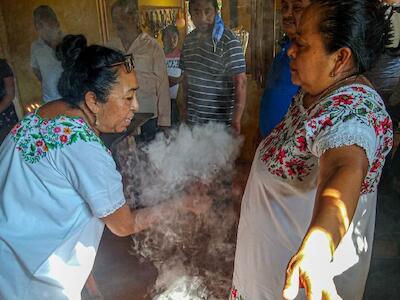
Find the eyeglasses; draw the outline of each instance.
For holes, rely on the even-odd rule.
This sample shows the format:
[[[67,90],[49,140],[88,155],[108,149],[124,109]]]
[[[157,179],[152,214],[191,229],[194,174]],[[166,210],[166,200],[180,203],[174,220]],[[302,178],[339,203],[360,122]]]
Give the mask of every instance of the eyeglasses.
[[[134,69],[134,59],[132,54],[127,54],[129,55],[125,55],[125,60],[120,62],[108,65],[103,66],[106,67],[113,67],[118,66],[124,64],[125,68],[127,73],[131,73]]]

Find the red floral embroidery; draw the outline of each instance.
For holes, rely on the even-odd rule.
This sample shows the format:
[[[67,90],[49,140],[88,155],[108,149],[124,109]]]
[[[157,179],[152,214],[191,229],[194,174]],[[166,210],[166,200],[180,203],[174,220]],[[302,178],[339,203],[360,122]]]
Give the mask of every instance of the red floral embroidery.
[[[354,96],[346,94],[344,94],[342,95],[334,96],[332,99],[334,103],[333,102],[333,106],[337,107],[338,106],[345,105],[349,105],[353,104]]]
[[[387,134],[388,131],[392,129],[392,122],[389,117],[387,117],[382,121],[381,126],[383,134]]]
[[[42,140],[38,140],[36,143],[36,146],[39,147],[43,146],[44,142]]]
[[[357,85],[340,89],[337,94],[322,101],[312,109],[304,112],[300,111],[302,93],[298,94],[286,117],[271,133],[263,142],[260,147],[260,158],[266,165],[269,172],[285,180],[304,180],[318,164],[318,157],[311,153],[312,145],[324,129],[329,135],[328,128],[340,123],[353,122],[348,124],[360,123],[374,128],[379,148],[374,154],[372,165],[362,185],[361,194],[369,193],[376,190],[382,170],[386,156],[393,144],[392,135],[392,123],[384,108],[384,104],[374,91]]]
[[[324,120],[320,120],[319,123],[320,124],[322,125],[322,129],[324,129],[328,126],[332,127],[333,126],[333,122],[332,121],[329,117],[326,117]]]
[[[65,135],[61,135],[60,137],[60,141],[65,144],[66,142],[67,144],[68,139],[69,138]]]
[[[301,152],[305,152],[307,149],[307,145],[306,138],[303,136],[299,136],[301,137],[297,137],[296,142],[297,140],[297,147]]]
[[[283,164],[283,161],[286,156],[286,154],[285,150],[281,149],[280,149],[275,159],[275,161],[279,161],[280,164]]]

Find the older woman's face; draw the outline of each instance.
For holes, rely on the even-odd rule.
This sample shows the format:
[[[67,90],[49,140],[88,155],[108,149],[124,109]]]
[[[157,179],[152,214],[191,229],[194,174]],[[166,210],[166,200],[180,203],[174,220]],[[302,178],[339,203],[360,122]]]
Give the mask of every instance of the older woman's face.
[[[138,84],[135,72],[127,73],[124,66],[120,66],[118,70],[119,80],[112,89],[106,103],[101,103],[101,109],[97,117],[99,118],[99,130],[104,133],[116,133],[125,131],[130,124],[135,112],[139,109],[138,101],[136,95],[136,91],[138,88]]]
[[[283,29],[288,35],[290,39],[294,38],[296,32],[296,28],[299,23],[300,18],[303,11],[306,7],[310,5],[310,0],[282,0],[281,8],[282,20]]]
[[[330,75],[335,63],[333,54],[328,54],[325,49],[322,36],[318,29],[319,18],[318,15],[318,8],[311,6],[305,10],[301,18],[295,38],[291,47],[288,51],[288,54],[291,59],[290,65],[292,82],[297,85],[301,86],[303,90],[312,95],[317,95],[327,88],[332,82]]]

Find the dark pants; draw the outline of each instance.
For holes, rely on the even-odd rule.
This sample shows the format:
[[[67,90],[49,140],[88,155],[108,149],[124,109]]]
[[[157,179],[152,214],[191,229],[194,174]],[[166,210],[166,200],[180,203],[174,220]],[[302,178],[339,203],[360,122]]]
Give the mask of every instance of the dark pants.
[[[178,108],[177,101],[176,99],[171,99],[171,124],[172,126],[177,125],[179,124],[180,120],[179,112]]]

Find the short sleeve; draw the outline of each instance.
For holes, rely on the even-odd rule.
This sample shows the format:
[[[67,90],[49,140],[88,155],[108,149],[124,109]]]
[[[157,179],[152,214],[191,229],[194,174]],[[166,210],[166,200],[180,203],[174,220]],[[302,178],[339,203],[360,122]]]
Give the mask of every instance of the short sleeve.
[[[95,217],[102,218],[108,216],[114,212],[126,202],[123,192],[122,178],[111,155],[106,150],[99,142],[86,142],[80,141],[59,151],[56,161],[60,171],[64,174],[71,184],[87,203]]]
[[[369,124],[369,121],[365,115],[357,115],[353,110],[344,108],[345,109],[327,109],[325,112],[318,114],[310,119],[306,123],[306,136],[308,147],[312,154],[319,158],[328,150],[345,146],[351,146],[355,145],[361,147],[365,152],[369,162],[370,167],[374,161],[378,141],[375,132],[374,127]]]
[[[5,59],[0,59],[0,78],[5,78],[14,76],[13,75],[13,71],[12,73],[11,67],[10,67]]]
[[[243,48],[241,43],[237,37],[232,33],[232,38],[226,42],[223,55],[226,68],[226,73],[231,74],[229,75],[234,75],[246,72],[246,65]]]

